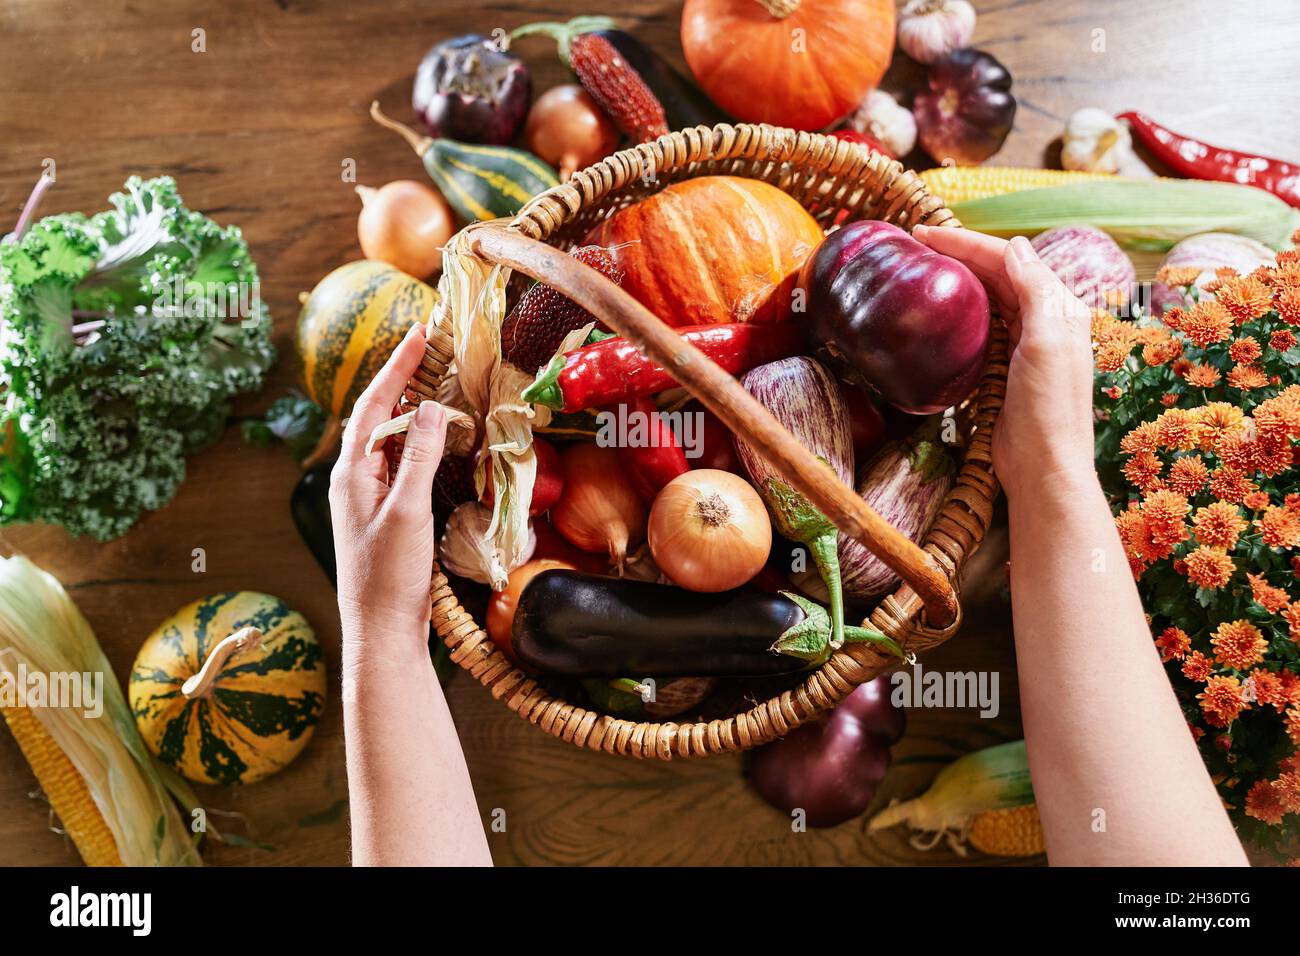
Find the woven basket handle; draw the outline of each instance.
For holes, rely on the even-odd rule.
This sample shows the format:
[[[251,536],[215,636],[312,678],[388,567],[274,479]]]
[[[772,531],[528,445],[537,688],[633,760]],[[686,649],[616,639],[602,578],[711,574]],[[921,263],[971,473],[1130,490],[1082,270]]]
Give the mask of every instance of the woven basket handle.
[[[958,598],[950,580],[933,558],[894,528],[787,431],[782,424],[737,381],[627,293],[604,276],[560,250],[501,225],[483,224],[465,230],[470,250],[483,259],[504,265],[552,286],[600,318],[615,332],[632,342],[649,359],[670,370],[676,381],[773,465],[838,528],[861,543],[903,579],[923,602],[928,626],[941,629],[949,626],[958,618]]]

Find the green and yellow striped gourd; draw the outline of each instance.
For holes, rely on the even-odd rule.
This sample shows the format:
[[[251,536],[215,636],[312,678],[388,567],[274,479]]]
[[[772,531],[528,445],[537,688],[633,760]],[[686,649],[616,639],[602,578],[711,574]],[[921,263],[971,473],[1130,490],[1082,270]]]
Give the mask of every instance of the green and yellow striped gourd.
[[[426,322],[438,297],[433,288],[386,263],[363,259],[343,265],[326,276],[304,300],[297,327],[296,346],[301,365],[303,384],[309,398],[335,417],[347,416],[361,392],[383,365],[412,324]]]
[[[218,784],[251,783],[279,771],[297,757],[312,735],[324,705],[326,676],[320,644],[306,619],[274,596],[248,591],[215,594],[189,604],[164,621],[143,644],[134,663],[129,684],[129,703],[142,738],[156,757],[191,781]]]

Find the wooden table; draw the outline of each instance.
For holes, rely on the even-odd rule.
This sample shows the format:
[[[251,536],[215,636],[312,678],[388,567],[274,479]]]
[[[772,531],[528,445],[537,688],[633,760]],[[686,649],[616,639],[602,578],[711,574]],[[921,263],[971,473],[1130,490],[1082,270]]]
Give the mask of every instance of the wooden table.
[[[423,177],[415,155],[365,115],[373,97],[405,119],[412,73],[424,50],[439,38],[594,11],[583,3],[314,0],[140,3],[1,0],[0,232],[8,229],[46,157],[56,160],[58,183],[44,211],[96,211],[129,174],[176,176],[188,205],[243,227],[260,268],[282,358],[264,392],[239,410],[256,412],[295,383],[291,341],[298,293],[338,265],[359,256],[355,236],[356,197],[339,172],[352,159],[362,183]],[[490,838],[497,863],[777,864],[958,863],[943,846],[921,855],[899,831],[868,839],[861,820],[827,831],[792,834],[788,820],[747,789],[738,756],[698,762],[642,763],[588,753],[551,739],[515,717],[463,674],[448,689],[485,819],[502,807],[508,827]],[[1296,51],[1300,11],[1286,0],[1252,3],[1250,16],[1232,15],[1216,0],[1132,3],[1073,0],[987,0],[975,41],[1011,68],[1020,105],[1015,130],[995,163],[1041,166],[1070,111],[1089,104],[1113,110],[1139,106],[1178,128],[1257,151],[1300,156]],[[250,587],[274,592],[308,615],[325,642],[332,675],[338,675],[338,622],[331,587],[295,534],[286,505],[297,471],[285,452],[249,448],[232,428],[218,445],[189,461],[189,476],[176,499],[117,541],[102,545],[47,527],[8,528],[0,536],[4,552],[22,551],[66,583],[124,681],[141,640],[166,614],[203,593]],[[967,624],[960,637],[923,660],[928,669],[998,672],[1002,693],[999,717],[982,721],[974,711],[914,710],[878,803],[921,791],[940,765],[963,752],[1020,735],[1018,700],[1004,580],[1005,532],[998,526],[974,560],[964,586]],[[210,845],[206,858],[221,864],[345,864],[349,858],[341,712],[334,697],[305,756],[283,773],[253,787],[204,791],[209,806],[245,817],[224,825],[274,849]],[[69,842],[48,831],[49,814],[14,743],[0,733],[0,864],[72,864],[79,861]],[[680,3],[625,0],[616,7],[621,21],[680,65],[677,31]],[[540,90],[568,79],[544,42],[524,46]],[[191,551],[206,549],[207,571],[191,571]],[[890,84],[906,83],[916,72],[897,64]],[[204,30],[206,52],[192,51],[197,29]]]

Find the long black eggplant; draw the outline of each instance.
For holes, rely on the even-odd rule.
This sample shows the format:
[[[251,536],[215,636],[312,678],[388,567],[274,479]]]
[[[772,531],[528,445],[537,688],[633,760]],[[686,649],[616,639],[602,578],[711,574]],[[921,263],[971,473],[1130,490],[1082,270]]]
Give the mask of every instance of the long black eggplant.
[[[511,639],[518,659],[534,671],[584,678],[719,676],[757,676],[795,673],[824,662],[831,655],[829,617],[822,606],[790,593],[771,595],[742,590],[717,593],[702,593],[654,583],[554,569],[535,576],[519,597]],[[902,658],[902,649],[880,631],[859,627],[845,627],[845,640],[877,643]]]

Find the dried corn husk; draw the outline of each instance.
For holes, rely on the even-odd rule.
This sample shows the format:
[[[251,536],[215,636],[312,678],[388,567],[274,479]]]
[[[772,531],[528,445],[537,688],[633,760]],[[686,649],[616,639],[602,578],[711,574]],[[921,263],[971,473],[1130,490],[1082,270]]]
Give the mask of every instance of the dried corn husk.
[[[187,787],[155,765],[140,738],[122,690],[89,625],[56,579],[21,556],[0,559],[0,671],[9,673],[11,681],[22,666],[28,674],[102,675],[102,715],[87,717],[83,708],[44,706],[29,709],[76,769],[113,837],[121,864],[132,866],[165,865],[197,865],[201,862],[184,821],[168,790],[175,792],[190,806],[198,805]]]

